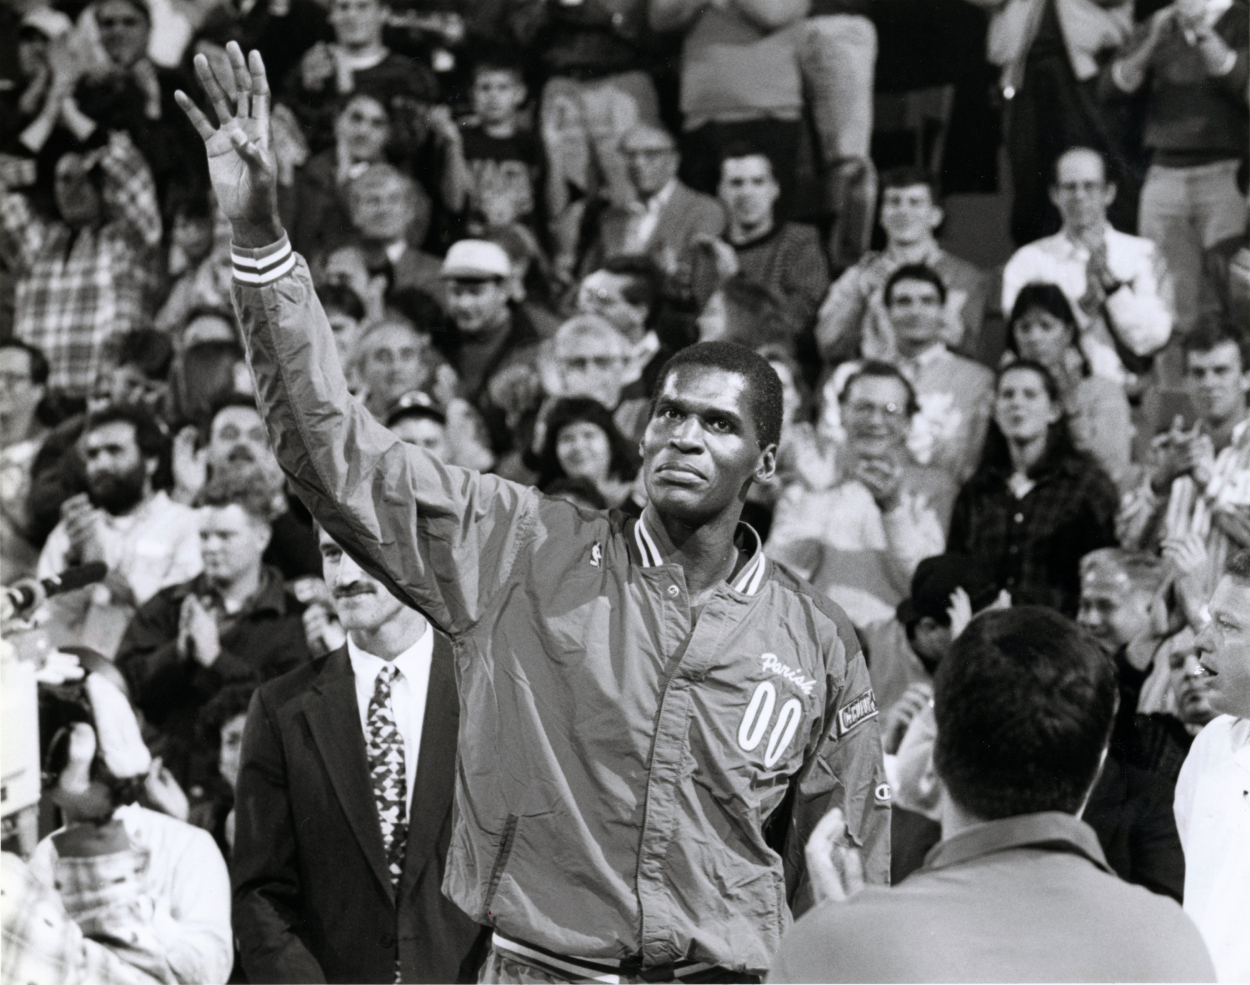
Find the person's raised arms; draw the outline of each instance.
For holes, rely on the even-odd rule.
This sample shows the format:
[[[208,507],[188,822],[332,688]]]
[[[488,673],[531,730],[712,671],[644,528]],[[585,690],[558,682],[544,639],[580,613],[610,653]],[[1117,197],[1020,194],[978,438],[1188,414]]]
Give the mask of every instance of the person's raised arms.
[[[237,42],[229,42],[226,49],[233,78],[219,80],[214,68],[203,54],[194,57],[195,70],[219,121],[216,128],[183,90],[176,91],[175,98],[205,143],[211,181],[221,210],[231,222],[235,245],[253,249],[274,243],[283,236],[277,209],[277,168],[270,135],[271,93],[260,52],[252,51],[246,60]],[[234,109],[228,89],[234,91]]]

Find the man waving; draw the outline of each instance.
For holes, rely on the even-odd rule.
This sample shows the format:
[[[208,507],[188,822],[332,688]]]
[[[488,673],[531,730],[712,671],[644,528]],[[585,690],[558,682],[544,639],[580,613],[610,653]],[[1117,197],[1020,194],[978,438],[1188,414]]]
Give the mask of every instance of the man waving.
[[[448,466],[383,429],[348,392],[328,325],[302,258],[294,255],[276,217],[274,164],[268,134],[269,91],[260,57],[228,46],[233,76],[219,80],[199,57],[196,68],[221,124],[216,129],[183,93],[177,98],[204,139],[219,204],[234,226],[234,293],[258,393],[278,459],[318,521],[358,563],[452,638],[461,703],[456,823],[443,889],[470,917],[496,928],[483,980],[753,980],[764,971],[792,916],[811,901],[803,867],[804,839],[828,809],[840,807],[872,881],[887,879],[889,815],[873,696],[852,627],[840,610],[763,555],[757,534],[738,520],[749,486],[773,475],[782,411],[781,383],[765,361],[744,347],[712,342],[682,351],[662,371],[642,447],[649,504],[640,520],[583,510],[494,476]],[[238,791],[240,818],[248,808],[247,748]]]

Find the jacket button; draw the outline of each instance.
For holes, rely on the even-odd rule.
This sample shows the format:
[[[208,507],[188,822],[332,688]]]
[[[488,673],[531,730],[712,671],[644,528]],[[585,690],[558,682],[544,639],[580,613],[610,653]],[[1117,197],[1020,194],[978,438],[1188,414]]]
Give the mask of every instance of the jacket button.
[[[396,942],[396,938],[390,933],[383,933],[379,939],[379,945],[385,948],[389,948],[394,946]]]
[[[1024,523],[1024,514],[1021,512],[1017,512],[1014,516],[1014,522],[1019,523]]]
[[[680,589],[675,585],[670,585],[667,590],[670,596],[676,598],[680,593]]]

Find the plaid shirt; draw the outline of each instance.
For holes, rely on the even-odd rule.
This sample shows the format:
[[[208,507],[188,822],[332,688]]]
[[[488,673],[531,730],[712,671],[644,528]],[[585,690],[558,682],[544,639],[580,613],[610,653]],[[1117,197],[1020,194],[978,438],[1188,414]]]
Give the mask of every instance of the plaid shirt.
[[[1007,488],[1008,470],[986,469],[973,476],[961,490],[954,509],[947,550],[966,553],[981,559],[994,573],[996,588],[1008,590],[1016,604],[1042,604],[1074,617],[1079,597],[1079,560],[1089,551],[1116,544],[1114,519],[1119,499],[1114,485],[1101,469],[1083,455],[1064,459],[1048,451],[1031,476],[1036,485],[1020,500]]]
[[[163,959],[144,946],[142,931],[152,932],[131,911],[136,902],[133,852],[118,853],[129,858],[129,878],[117,867],[128,860],[117,856],[74,860],[72,880],[78,885],[91,884],[96,923],[100,925],[101,936],[120,935],[107,946],[87,937],[63,904],[61,895],[38,880],[18,856],[5,852],[0,858],[0,906],[3,928],[3,958],[0,962],[1,985],[53,982],[63,985],[141,985],[174,981]],[[93,871],[99,862],[104,868]],[[114,911],[108,918],[104,910]]]
[[[99,156],[105,178],[103,196],[106,221],[98,227],[74,230],[63,222],[39,218],[24,195],[7,191],[0,198],[0,232],[5,240],[5,256],[14,262],[17,275],[14,334],[42,350],[50,364],[49,388],[84,397],[93,385],[107,339],[141,326],[151,313],[154,249],[161,239],[161,223],[154,182],[147,164],[126,133],[114,132]]]

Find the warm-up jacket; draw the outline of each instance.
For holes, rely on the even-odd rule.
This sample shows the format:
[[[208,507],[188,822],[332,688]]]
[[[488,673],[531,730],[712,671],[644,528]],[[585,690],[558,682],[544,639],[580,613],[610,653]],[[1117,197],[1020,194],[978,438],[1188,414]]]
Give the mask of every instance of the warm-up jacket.
[[[457,815],[443,891],[471,917],[513,937],[565,955],[638,961],[647,969],[686,959],[762,974],[793,916],[811,901],[803,870],[804,841],[828,808],[841,807],[864,856],[869,881],[887,880],[889,812],[873,695],[853,629],[841,610],[763,554],[754,530],[741,526],[739,543],[751,560],[704,604],[695,620],[681,566],[664,560],[643,521],[581,509],[500,478],[445,465],[380,426],[347,391],[330,331],[306,267],[284,240],[260,251],[235,250],[235,298],[262,408],[277,456],[314,516],[357,561],[451,637],[456,654],[460,707]]]

